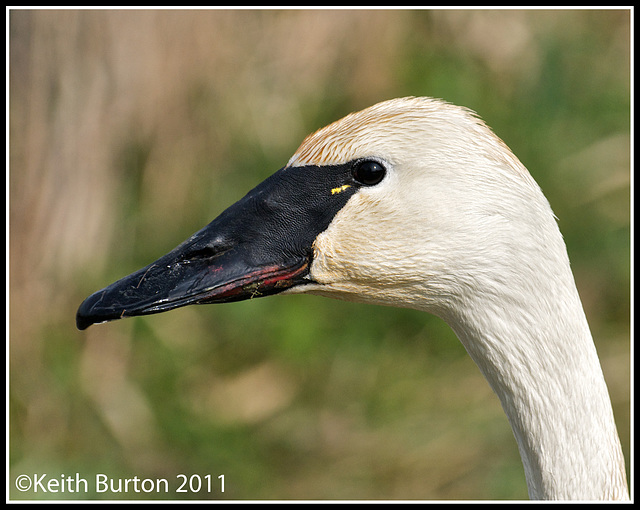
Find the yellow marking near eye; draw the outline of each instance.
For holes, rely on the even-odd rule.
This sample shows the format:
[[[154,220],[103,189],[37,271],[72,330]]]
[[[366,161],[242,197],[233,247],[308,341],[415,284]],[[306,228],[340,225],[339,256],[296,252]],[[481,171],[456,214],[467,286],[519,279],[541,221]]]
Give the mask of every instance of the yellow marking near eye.
[[[335,188],[331,190],[331,194],[334,195],[342,192],[348,188],[352,186],[347,184],[346,184],[339,187]]]

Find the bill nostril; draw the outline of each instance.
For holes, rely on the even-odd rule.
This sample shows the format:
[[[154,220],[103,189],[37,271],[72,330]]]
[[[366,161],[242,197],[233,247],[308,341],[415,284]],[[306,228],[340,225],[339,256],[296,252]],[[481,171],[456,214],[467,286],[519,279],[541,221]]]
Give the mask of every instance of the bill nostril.
[[[224,239],[216,239],[206,244],[198,246],[194,246],[193,249],[187,251],[181,258],[181,263],[186,264],[209,260],[213,259],[222,255],[227,252],[233,247],[232,243]]]

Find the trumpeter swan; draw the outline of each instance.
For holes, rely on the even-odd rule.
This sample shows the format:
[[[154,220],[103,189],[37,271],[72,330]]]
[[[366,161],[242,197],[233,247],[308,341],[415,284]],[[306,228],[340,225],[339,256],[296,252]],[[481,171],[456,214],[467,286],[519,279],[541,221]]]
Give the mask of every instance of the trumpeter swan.
[[[94,323],[130,316],[155,313],[194,303],[225,302],[278,293],[311,293],[350,300],[419,309],[439,316],[451,326],[499,398],[513,430],[523,462],[531,499],[629,499],[624,462],[605,381],[569,264],[566,248],[549,204],[531,175],[500,139],[470,111],[432,98],[403,98],[384,102],[350,115],[308,136],[287,164],[166,256],[87,298],[76,313],[80,330]]]

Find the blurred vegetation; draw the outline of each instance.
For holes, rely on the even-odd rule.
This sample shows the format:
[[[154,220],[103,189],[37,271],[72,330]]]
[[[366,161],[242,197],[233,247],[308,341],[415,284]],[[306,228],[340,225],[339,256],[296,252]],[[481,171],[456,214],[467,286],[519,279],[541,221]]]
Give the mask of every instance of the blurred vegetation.
[[[306,134],[352,111],[391,97],[422,94],[474,108],[521,159],[541,185],[559,219],[611,393],[626,458],[630,459],[630,18],[629,10],[340,10],[200,11],[10,10],[10,48],[10,393],[10,497],[17,499],[507,499],[527,498],[523,471],[512,434],[496,398],[451,331],[440,320],[417,312],[351,304],[310,296],[277,297],[232,304],[186,308],[151,317],[130,319],[77,332],[74,322],[75,309],[87,295],[150,262],[178,244],[286,162]],[[12,481],[21,473],[120,478],[166,478],[173,484],[171,493],[19,493]],[[175,494],[179,474],[212,476],[213,492]],[[215,484],[224,473],[225,493]]]

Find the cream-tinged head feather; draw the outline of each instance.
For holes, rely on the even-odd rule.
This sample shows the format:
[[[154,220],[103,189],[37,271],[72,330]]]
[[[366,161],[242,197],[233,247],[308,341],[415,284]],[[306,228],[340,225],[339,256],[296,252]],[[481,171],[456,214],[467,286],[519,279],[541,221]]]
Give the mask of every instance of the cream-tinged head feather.
[[[412,155],[406,152],[406,147],[418,149],[426,143],[437,143],[449,145],[453,148],[482,153],[488,158],[502,161],[515,171],[530,179],[528,172],[499,138],[470,110],[437,99],[422,97],[405,97],[379,103],[359,112],[352,113],[307,136],[286,166],[316,165],[320,166],[337,164],[356,159],[375,156],[384,151],[391,163],[405,160]],[[423,138],[427,132],[433,139],[428,142]]]

